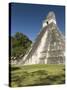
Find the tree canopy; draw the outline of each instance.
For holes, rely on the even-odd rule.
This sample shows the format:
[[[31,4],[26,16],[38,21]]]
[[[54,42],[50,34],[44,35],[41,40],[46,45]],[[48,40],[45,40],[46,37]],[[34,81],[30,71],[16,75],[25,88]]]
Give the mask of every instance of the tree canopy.
[[[17,32],[16,33],[14,36],[11,36],[11,57],[16,57],[16,59],[20,58],[21,55],[23,57],[28,49],[31,45],[32,41],[25,35],[23,33]]]

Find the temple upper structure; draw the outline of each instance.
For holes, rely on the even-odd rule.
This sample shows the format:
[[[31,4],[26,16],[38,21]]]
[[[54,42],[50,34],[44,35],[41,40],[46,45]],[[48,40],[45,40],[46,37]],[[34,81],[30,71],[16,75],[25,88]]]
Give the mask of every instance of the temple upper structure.
[[[35,41],[32,45],[30,49],[22,59],[20,63],[24,64],[22,65],[35,64],[64,64],[65,62],[65,41],[64,36],[60,30],[59,29],[56,22],[56,18],[54,12],[49,12],[46,18],[43,22],[42,24],[42,28],[40,32],[35,40]]]
[[[48,17],[47,15],[46,20],[43,21],[43,27],[47,26],[47,25],[52,23],[56,24],[56,20],[54,12],[49,12]]]

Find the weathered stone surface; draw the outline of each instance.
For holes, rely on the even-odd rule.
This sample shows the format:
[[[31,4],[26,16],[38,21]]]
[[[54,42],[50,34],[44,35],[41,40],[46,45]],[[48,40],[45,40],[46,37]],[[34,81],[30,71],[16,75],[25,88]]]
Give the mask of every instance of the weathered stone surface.
[[[63,34],[60,32],[56,23],[56,20],[54,12],[49,12],[48,17],[47,15],[46,20],[44,20],[43,24],[42,29],[38,35],[36,39],[28,53],[24,56],[23,61],[22,59],[20,63],[25,64],[64,64],[65,62],[65,58],[64,54],[65,52],[65,42]]]

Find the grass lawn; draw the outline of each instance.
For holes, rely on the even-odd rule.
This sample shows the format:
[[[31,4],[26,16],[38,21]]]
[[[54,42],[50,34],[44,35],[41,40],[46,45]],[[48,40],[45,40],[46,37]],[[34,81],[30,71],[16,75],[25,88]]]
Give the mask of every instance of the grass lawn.
[[[60,65],[56,64],[58,65],[54,64],[49,64],[51,65],[47,64],[36,64],[38,65],[34,64],[36,65],[23,65],[25,66],[21,65],[20,66],[18,65],[12,65],[11,68],[11,87],[17,87],[28,86],[43,85],[49,85],[64,84],[65,82],[65,66],[61,64]]]

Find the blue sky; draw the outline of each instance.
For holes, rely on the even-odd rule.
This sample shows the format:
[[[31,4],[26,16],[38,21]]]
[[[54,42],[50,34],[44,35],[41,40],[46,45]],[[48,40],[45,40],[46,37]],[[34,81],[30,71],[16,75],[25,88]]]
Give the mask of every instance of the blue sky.
[[[17,32],[19,32],[23,33],[29,37],[29,39],[33,40],[32,41],[36,38],[37,34],[41,29],[43,20],[44,20],[49,12],[52,11],[55,13],[58,27],[59,27],[60,31],[62,31],[63,34],[65,31],[65,7],[64,6],[60,6],[48,5],[32,4],[28,4],[18,3],[12,3],[11,6],[11,35],[13,35]]]

